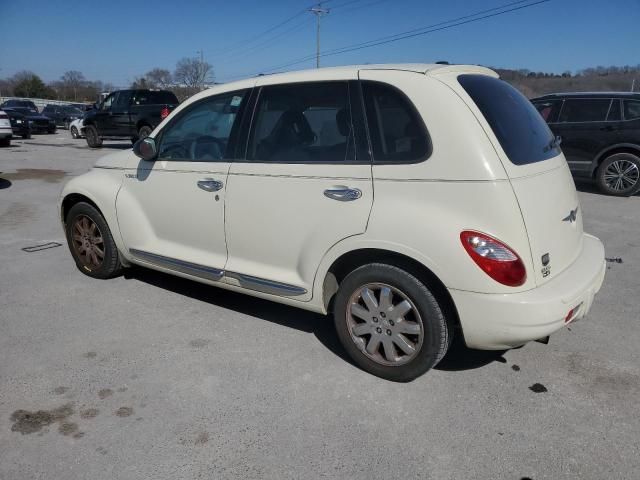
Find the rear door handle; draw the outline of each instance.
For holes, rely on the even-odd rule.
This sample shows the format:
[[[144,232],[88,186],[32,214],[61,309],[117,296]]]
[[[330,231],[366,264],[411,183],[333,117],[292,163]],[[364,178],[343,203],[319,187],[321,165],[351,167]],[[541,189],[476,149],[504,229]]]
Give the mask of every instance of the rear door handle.
[[[352,188],[345,186],[334,186],[324,191],[324,195],[328,198],[344,202],[357,200],[357,199],[361,198],[362,194],[361,190],[356,188]]]
[[[212,179],[205,179],[197,181],[197,185],[199,188],[208,192],[213,192],[221,190],[223,187],[223,182],[218,180]]]

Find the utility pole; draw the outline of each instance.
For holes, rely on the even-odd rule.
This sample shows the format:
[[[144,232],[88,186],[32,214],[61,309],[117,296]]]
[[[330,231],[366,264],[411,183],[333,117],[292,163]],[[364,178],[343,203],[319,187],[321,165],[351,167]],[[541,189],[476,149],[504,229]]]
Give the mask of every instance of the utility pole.
[[[329,13],[329,9],[322,8],[322,2],[319,2],[317,6],[310,9],[311,12],[316,15],[317,22],[317,33],[316,64],[316,68],[320,68],[320,18],[325,15]]]
[[[634,92],[636,79],[635,77],[632,82],[631,91],[632,92]]]
[[[197,50],[196,53],[199,53],[200,57],[199,76],[201,81],[200,86],[200,90],[204,90],[204,80],[203,66],[204,62],[203,57],[203,51],[201,48],[198,52]]]

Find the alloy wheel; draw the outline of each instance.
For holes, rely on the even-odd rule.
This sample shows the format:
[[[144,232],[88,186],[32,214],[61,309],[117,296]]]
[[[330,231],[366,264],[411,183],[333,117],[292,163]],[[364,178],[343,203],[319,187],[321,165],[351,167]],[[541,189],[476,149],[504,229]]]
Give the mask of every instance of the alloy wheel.
[[[405,364],[412,360],[420,351],[424,340],[424,328],[422,319],[416,307],[407,295],[396,288],[382,283],[371,283],[363,286],[355,291],[349,300],[346,312],[347,327],[353,341],[362,352],[366,356],[377,363],[387,366],[397,366]]]
[[[99,268],[103,263],[105,254],[103,237],[98,226],[92,219],[85,215],[80,215],[75,219],[72,230],[72,237],[74,249],[77,255],[78,260],[86,267],[91,270]]]
[[[607,186],[612,190],[618,192],[628,190],[637,185],[640,178],[640,171],[637,165],[629,160],[622,159],[613,161],[610,165],[608,165],[604,173],[604,180]]]

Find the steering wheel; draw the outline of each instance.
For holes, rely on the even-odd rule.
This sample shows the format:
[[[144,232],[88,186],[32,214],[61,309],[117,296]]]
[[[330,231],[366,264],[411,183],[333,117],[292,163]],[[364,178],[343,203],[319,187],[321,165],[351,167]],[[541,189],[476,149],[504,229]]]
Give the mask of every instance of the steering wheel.
[[[223,158],[226,150],[226,143],[216,137],[205,135],[206,136],[201,136],[192,142],[190,149],[190,158],[193,160],[218,160]],[[198,151],[198,149],[202,150],[206,146],[206,151]]]
[[[167,148],[162,151],[162,157],[167,157],[170,159],[188,159],[193,158],[189,154],[189,150],[181,143],[177,143],[167,147]]]

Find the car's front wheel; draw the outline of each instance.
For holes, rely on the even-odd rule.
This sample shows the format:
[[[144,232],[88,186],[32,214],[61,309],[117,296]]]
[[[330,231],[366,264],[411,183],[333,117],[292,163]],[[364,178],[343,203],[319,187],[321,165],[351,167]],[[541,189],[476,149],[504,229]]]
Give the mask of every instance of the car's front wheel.
[[[599,189],[604,193],[617,196],[629,196],[634,194],[640,190],[640,157],[630,153],[617,153],[606,158],[599,167],[597,173],[596,178]]]
[[[77,139],[80,138],[79,132],[75,126],[73,126],[70,128],[70,132],[73,139]]]
[[[119,253],[109,228],[104,218],[94,206],[84,202],[79,202],[69,209],[65,222],[65,229],[68,245],[71,253],[79,270],[89,276],[102,279],[110,278],[119,275],[123,269],[119,257]]]
[[[403,382],[410,381],[423,374],[437,364],[445,354],[450,343],[451,332],[446,318],[437,300],[430,290],[413,275],[395,266],[384,264],[369,264],[358,268],[345,277],[341,283],[334,304],[334,320],[338,337],[349,355],[358,366],[375,375],[389,380]]]

